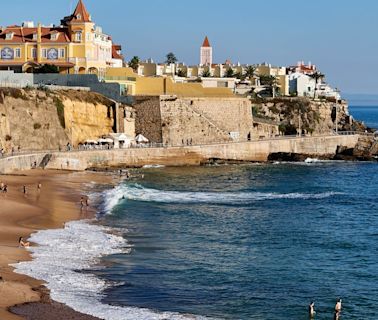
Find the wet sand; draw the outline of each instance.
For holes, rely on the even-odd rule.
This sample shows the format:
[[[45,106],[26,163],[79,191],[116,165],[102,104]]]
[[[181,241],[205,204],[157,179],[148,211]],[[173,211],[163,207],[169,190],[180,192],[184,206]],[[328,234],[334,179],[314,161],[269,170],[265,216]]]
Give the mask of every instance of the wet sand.
[[[32,278],[14,273],[9,264],[29,260],[30,256],[27,250],[19,247],[18,240],[20,236],[27,239],[32,232],[44,229],[61,228],[68,221],[93,217],[94,210],[80,210],[80,198],[84,183],[91,181],[98,183],[111,183],[112,177],[97,173],[70,173],[59,171],[32,170],[27,172],[23,172],[19,175],[12,175],[0,176],[0,180],[8,185],[8,194],[0,193],[0,312],[0,320],[26,319],[96,319],[93,317],[81,314],[64,305],[51,301],[47,291],[42,282]],[[40,181],[43,188],[39,192],[37,186]],[[25,184],[27,192],[24,196],[23,189]],[[14,309],[10,313],[10,307],[17,305]]]

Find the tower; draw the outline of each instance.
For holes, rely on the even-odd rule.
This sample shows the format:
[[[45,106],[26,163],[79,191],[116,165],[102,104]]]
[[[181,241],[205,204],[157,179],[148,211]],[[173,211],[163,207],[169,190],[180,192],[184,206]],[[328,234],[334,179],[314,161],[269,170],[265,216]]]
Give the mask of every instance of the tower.
[[[210,44],[207,36],[206,36],[201,47],[200,52],[200,65],[203,66],[211,66],[212,64],[212,48]]]

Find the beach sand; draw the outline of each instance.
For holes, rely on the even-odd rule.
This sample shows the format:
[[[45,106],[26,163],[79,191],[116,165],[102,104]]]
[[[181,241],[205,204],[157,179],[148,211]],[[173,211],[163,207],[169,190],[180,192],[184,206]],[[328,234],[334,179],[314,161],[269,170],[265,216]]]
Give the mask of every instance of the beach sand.
[[[65,222],[93,217],[94,211],[88,210],[80,211],[80,199],[83,183],[90,181],[98,183],[110,183],[112,177],[97,173],[70,173],[59,171],[32,170],[15,175],[0,176],[0,180],[8,185],[8,194],[0,194],[0,278],[0,320],[24,319],[95,319],[96,318],[78,313],[64,305],[51,301],[48,294],[48,290],[44,287],[42,282],[23,275],[15,274],[9,264],[29,260],[30,256],[27,250],[18,246],[18,237],[23,236],[26,240],[32,232],[43,229],[62,228]],[[41,191],[38,191],[37,186],[40,181],[42,185]],[[24,184],[28,193],[24,196],[23,189]],[[13,309],[11,314],[10,307],[17,305]]]

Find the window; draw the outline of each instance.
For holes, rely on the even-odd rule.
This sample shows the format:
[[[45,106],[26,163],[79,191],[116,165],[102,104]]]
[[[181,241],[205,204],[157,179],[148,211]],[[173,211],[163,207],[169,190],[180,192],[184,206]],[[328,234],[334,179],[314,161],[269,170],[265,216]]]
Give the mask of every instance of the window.
[[[33,40],[36,41],[37,41],[38,37],[38,35],[39,34],[35,33],[33,35]]]
[[[80,32],[76,32],[75,37],[76,35],[76,42],[81,42],[82,40],[82,33]]]
[[[43,58],[47,58],[47,49],[42,49],[41,53],[42,57]]]
[[[88,31],[88,33],[86,33],[86,40],[89,41],[91,40],[91,35]]]
[[[21,58],[21,49],[20,48],[16,48],[15,51],[15,58]]]
[[[58,38],[59,33],[57,32],[55,32],[51,34],[51,39],[52,41],[56,41]]]
[[[6,35],[6,40],[10,40],[14,38],[13,37],[14,33],[12,32],[8,33]]]
[[[61,49],[59,49],[59,58],[65,58],[65,49],[63,48]]]
[[[35,59],[37,58],[37,49],[36,48],[32,48],[31,51],[32,58]]]
[[[77,20],[81,20],[82,16],[81,18],[81,14],[77,14],[76,16]]]

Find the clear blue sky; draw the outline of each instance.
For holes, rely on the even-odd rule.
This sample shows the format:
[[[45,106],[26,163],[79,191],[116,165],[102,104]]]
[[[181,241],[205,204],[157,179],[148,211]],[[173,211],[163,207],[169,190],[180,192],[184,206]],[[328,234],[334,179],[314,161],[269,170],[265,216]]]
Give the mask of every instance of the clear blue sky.
[[[267,62],[276,65],[293,65],[299,60],[312,61],[327,75],[327,81],[347,93],[369,93],[378,94],[378,17],[378,0],[318,0],[314,1],[298,0],[239,0],[235,1],[217,0],[83,0],[97,25],[103,26],[104,32],[112,35],[114,40],[122,45],[124,53],[128,59],[136,54],[143,59],[152,58],[156,61],[163,61],[166,54],[171,50],[182,61],[188,64],[195,64],[199,62],[199,47],[207,34],[214,49],[214,62],[224,62],[228,57],[232,62],[251,63]],[[45,24],[53,23],[57,24],[63,16],[69,13],[71,4],[74,9],[78,0],[13,0],[8,2],[3,1],[0,13],[0,26],[20,23],[25,20],[39,21]]]

